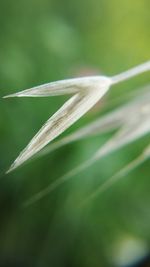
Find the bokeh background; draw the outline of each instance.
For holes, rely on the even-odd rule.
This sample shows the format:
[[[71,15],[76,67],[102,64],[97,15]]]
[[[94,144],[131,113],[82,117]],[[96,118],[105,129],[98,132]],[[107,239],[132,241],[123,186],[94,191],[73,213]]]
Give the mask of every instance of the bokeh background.
[[[60,267],[75,266],[82,267],[129,266],[126,262],[135,262],[148,257],[150,240],[150,165],[148,161],[112,187],[104,194],[99,196],[83,209],[79,209],[79,203],[99,185],[127,163],[134,159],[148,142],[148,136],[118,151],[98,162],[66,183],[51,194],[25,209],[22,205],[24,201],[69,170],[90,157],[111,135],[109,134],[86,139],[67,146],[44,157],[30,162],[7,176],[3,174],[12,162],[46,120],[56,111],[68,97],[59,96],[50,98],[0,99],[0,243],[0,266],[21,266]],[[103,73],[109,75],[116,74],[150,58],[150,0],[75,0],[29,0],[23,1],[0,0],[0,97],[8,94],[47,82],[73,77]],[[64,134],[69,133],[104,113],[112,99],[123,97],[128,93],[149,83],[149,75],[145,74],[113,87],[110,93],[94,108]],[[142,264],[137,266],[150,266]]]

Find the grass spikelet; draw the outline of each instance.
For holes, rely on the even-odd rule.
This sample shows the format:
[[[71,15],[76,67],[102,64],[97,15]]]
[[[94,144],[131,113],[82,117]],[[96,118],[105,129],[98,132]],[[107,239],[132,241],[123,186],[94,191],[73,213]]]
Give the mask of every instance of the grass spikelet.
[[[11,166],[7,173],[15,169],[21,165],[26,161],[32,157],[50,142],[52,141],[63,132],[79,119],[97,103],[109,89],[111,85],[118,83],[131,78],[144,72],[150,70],[150,61],[149,61],[142,64],[120,74],[114,76],[110,78],[105,76],[88,77],[82,78],[72,79],[49,83],[6,96],[3,98],[14,97],[18,97],[27,96],[31,97],[48,96],[67,94],[74,94],[44,125],[39,131],[33,138],[26,147],[20,154]]]

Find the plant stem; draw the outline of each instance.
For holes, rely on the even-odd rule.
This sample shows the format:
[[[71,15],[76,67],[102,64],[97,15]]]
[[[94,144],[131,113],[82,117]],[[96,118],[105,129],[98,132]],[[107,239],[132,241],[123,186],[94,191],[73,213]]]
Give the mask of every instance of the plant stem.
[[[119,74],[112,77],[112,84],[116,84],[125,80],[127,80],[133,77],[143,73],[143,72],[150,71],[150,61],[148,61],[144,63],[128,70],[124,72]]]

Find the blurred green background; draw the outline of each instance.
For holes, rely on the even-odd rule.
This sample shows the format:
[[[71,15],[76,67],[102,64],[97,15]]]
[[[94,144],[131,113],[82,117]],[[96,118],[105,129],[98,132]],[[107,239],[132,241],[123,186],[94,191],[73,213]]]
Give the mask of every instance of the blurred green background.
[[[149,180],[150,166],[148,161],[82,209],[79,209],[79,203],[99,185],[126,164],[136,157],[148,142],[148,137],[128,146],[98,162],[38,202],[26,208],[21,207],[24,201],[69,170],[90,157],[111,135],[104,135],[91,138],[69,145],[42,158],[35,160],[6,176],[4,173],[12,162],[46,120],[56,111],[67,98],[62,96],[50,98],[27,98],[0,100],[0,170],[1,174],[0,185],[0,266],[38,266],[43,267],[76,266],[80,267],[121,266],[119,258],[121,248],[125,246],[127,240],[133,242],[132,248],[139,247],[140,255],[147,255],[150,241],[150,207]],[[30,0],[22,1],[0,0],[0,23],[1,27],[0,38],[0,97],[8,94],[47,82],[84,75],[103,73],[109,75],[116,74],[150,58],[150,0],[79,0],[50,0]],[[146,74],[114,87],[104,100],[65,133],[69,133],[102,114],[108,102],[116,97],[125,95],[133,90],[148,84],[150,78]]]

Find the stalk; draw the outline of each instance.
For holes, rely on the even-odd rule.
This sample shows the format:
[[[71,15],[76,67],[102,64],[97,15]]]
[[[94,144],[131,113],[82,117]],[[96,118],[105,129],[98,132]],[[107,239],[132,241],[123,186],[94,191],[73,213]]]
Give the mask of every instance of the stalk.
[[[144,63],[130,69],[126,71],[112,77],[112,84],[116,84],[129,79],[133,77],[148,71],[150,71],[150,61],[148,61]]]

